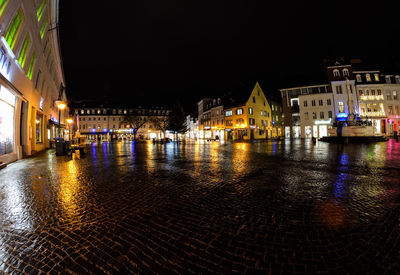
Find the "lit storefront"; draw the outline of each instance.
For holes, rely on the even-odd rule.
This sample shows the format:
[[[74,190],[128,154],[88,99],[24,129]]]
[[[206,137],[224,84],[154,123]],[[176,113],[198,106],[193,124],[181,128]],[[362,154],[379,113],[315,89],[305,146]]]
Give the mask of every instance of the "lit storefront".
[[[12,93],[6,88],[2,84],[0,87],[0,162],[3,156],[15,153],[15,122],[14,118],[15,116],[16,96]]]

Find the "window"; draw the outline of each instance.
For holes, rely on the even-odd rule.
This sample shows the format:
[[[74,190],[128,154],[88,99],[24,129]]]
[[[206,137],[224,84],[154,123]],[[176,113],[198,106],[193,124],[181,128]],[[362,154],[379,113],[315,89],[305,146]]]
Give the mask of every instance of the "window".
[[[23,13],[21,8],[19,8],[16,13],[13,19],[10,24],[6,34],[5,37],[6,40],[10,48],[14,51],[15,43],[18,37],[19,32],[22,26],[24,20]]]
[[[309,119],[308,114],[308,112],[305,112],[304,115],[305,120],[308,120]]]
[[[259,97],[260,95],[260,93],[258,89],[257,93]]]
[[[307,101],[304,101],[303,104],[304,107],[307,107]]]
[[[244,124],[244,119],[242,118],[238,119],[236,121],[237,124]]]
[[[324,119],[324,112],[322,112],[324,111],[320,112],[320,119]]]
[[[106,114],[107,112],[104,108],[103,110],[103,114]]]
[[[249,118],[249,125],[255,125],[255,119],[253,118]]]
[[[397,98],[397,92],[396,91],[392,91],[393,95],[393,100],[397,100],[398,96]]]
[[[342,94],[342,87],[340,86],[336,86],[336,90],[337,94]]]
[[[377,105],[375,102],[373,105],[373,112],[377,112]]]
[[[312,100],[312,106],[315,106],[316,104],[315,100]]]
[[[253,103],[256,103],[256,100],[254,95],[252,98],[253,99]]]
[[[386,82],[388,84],[392,83],[391,82],[390,76],[385,76]]]
[[[372,111],[371,108],[371,104],[367,104],[367,112],[371,112]]]
[[[323,100],[321,98],[319,101],[319,106],[323,106]]]
[[[260,111],[260,115],[263,116],[263,111]]]
[[[112,114],[116,114],[116,110],[114,109],[112,112]]]
[[[228,116],[232,116],[232,110],[229,110],[225,112],[225,116],[228,117]]]
[[[389,115],[392,115],[393,113],[393,106],[388,106],[388,111]]]
[[[84,114],[84,110],[81,110],[81,114]]]
[[[37,16],[38,22],[40,21],[45,9],[46,1],[48,0],[43,0],[38,10],[37,11]]]
[[[87,128],[86,127],[86,125],[83,125],[83,129]]]
[[[101,110],[97,110],[97,114],[101,114]]]
[[[236,115],[242,115],[243,113],[243,109],[241,108],[237,109],[236,110]]]
[[[90,110],[87,110],[87,114],[90,114]]]
[[[334,77],[339,77],[340,75],[339,70],[335,69],[334,71],[333,69],[333,73]]]
[[[391,92],[389,91],[386,92],[387,100],[391,100],[392,99],[391,94]]]
[[[91,110],[91,114],[95,114],[95,110]]]
[[[232,126],[233,124],[232,125],[232,120],[226,120],[225,123],[226,121],[226,126]]]
[[[363,96],[363,91],[361,90],[359,90],[359,95],[362,96]]]
[[[26,60],[29,48],[31,43],[31,39],[29,34],[27,34],[22,46],[22,47],[20,51],[18,61],[22,68],[24,67]]]
[[[367,82],[371,82],[371,78],[370,74],[366,74],[366,80]]]
[[[265,103],[265,101],[263,102],[264,106],[266,106]]]
[[[351,85],[349,86],[350,90],[350,93],[353,93],[353,90]]]
[[[375,96],[375,90],[371,90],[371,95],[374,96]]]
[[[317,119],[317,117],[316,112],[313,112],[313,119]]]
[[[9,0],[0,0],[0,16],[1,16],[4,10],[7,5]]]
[[[357,82],[361,82],[362,81],[361,76],[362,75],[357,74],[356,76],[356,80]]]
[[[249,107],[248,110],[248,112],[251,116],[253,113],[253,108]]]
[[[103,120],[106,121],[106,117],[105,116]]]
[[[43,141],[43,115],[38,113],[37,112],[36,119],[36,143],[42,143]]]
[[[400,84],[400,76],[396,75],[395,78],[396,83],[399,84]],[[1,13],[0,12],[0,14],[1,14]]]
[[[378,82],[379,82],[379,75],[378,74],[374,74],[375,81]]]
[[[272,110],[273,112],[274,110],[274,105],[271,106]]]
[[[127,114],[127,110],[124,110],[123,113],[126,114]]]
[[[396,115],[399,114],[399,107],[397,104],[395,107],[395,113]]]
[[[114,123],[113,126],[114,130],[116,127]]]
[[[36,59],[36,55],[34,51],[33,54],[32,54],[30,62],[28,71],[27,75],[30,80],[32,80],[32,77],[35,64]]]
[[[343,113],[344,111],[344,103],[341,101],[338,102],[338,107],[339,113]]]
[[[47,28],[48,22],[48,16],[47,16],[43,23],[41,28],[40,31],[40,35],[43,40],[43,38]]]
[[[348,68],[347,70],[346,68],[342,70],[343,76],[349,76],[349,73]]]
[[[122,114],[122,110],[118,110],[118,114]]]
[[[89,116],[88,121],[91,121],[91,117],[90,118]]]
[[[85,121],[85,118],[81,119],[84,121]]]
[[[382,94],[381,90],[379,88],[377,91],[377,95],[381,96]]]
[[[331,105],[331,99],[327,99],[327,105]]]
[[[40,69],[37,74],[37,76],[35,84],[35,89],[38,89],[38,85],[40,80],[41,73]]]
[[[332,118],[332,111],[328,111],[328,118]]]

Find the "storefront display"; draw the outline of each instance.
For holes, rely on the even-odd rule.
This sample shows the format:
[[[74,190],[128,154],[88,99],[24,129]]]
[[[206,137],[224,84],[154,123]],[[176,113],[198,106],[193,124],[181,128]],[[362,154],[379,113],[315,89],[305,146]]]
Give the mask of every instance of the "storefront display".
[[[4,86],[0,86],[0,156],[14,152],[14,121],[15,105],[16,99],[14,95],[6,88]]]

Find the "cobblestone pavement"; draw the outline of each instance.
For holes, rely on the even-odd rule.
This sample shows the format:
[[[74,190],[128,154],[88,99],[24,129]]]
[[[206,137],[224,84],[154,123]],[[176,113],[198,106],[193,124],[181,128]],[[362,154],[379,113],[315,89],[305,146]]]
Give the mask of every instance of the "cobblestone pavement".
[[[289,273],[374,274],[399,274],[400,267],[400,144],[393,141],[369,145],[345,145],[342,149],[336,145],[297,140],[278,143],[190,144],[114,143],[89,146],[87,156],[79,158],[57,157],[51,150],[32,158],[15,162],[0,171],[0,271],[7,273],[118,273],[178,273],[182,274],[237,273],[285,274]]]

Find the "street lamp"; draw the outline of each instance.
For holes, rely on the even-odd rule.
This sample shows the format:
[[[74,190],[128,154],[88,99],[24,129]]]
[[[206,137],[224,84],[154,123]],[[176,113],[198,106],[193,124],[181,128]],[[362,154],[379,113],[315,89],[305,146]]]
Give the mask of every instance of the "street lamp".
[[[69,125],[69,131],[70,141],[72,138],[72,127],[73,119],[69,118],[66,120]]]
[[[57,102],[56,100],[56,105],[59,110],[59,122],[58,120],[59,124],[58,126],[59,130],[59,139],[61,136],[61,129],[60,125],[61,119],[61,110],[64,110],[66,106],[66,104],[62,101],[58,100]]]

